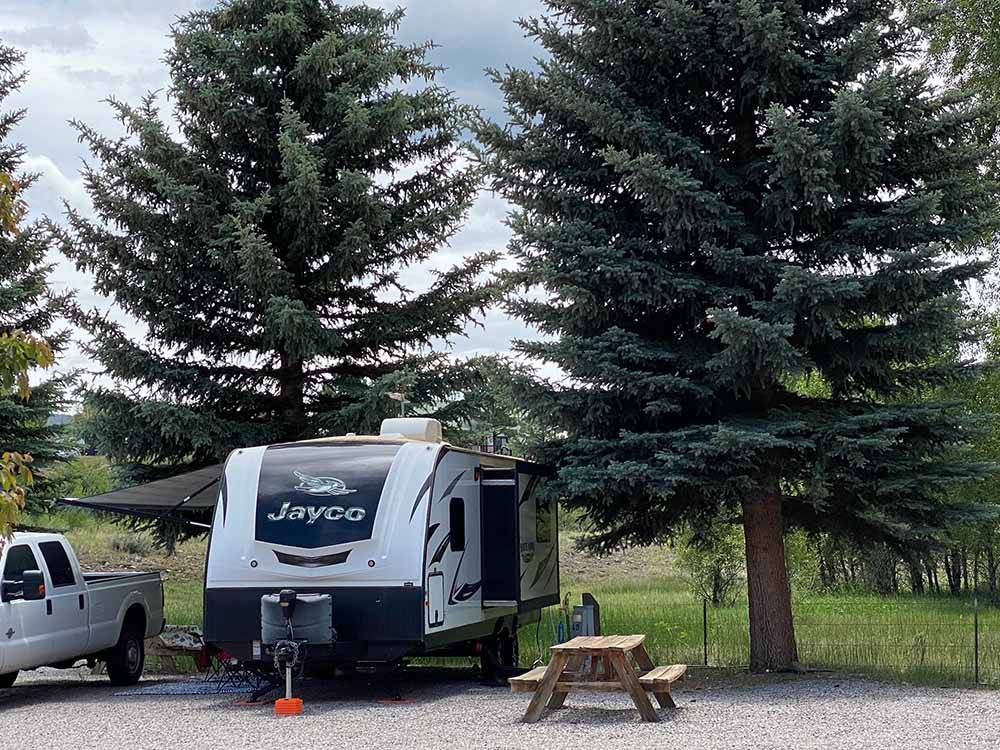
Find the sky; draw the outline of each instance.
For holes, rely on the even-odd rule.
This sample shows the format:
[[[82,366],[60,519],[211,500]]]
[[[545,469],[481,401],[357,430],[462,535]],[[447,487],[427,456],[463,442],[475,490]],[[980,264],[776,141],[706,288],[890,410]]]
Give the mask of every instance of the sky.
[[[135,103],[148,91],[165,90],[170,83],[163,60],[171,24],[181,14],[214,5],[214,0],[0,0],[0,40],[26,52],[29,77],[19,93],[4,102],[4,110],[25,107],[29,112],[14,137],[28,148],[24,170],[41,175],[27,197],[32,217],[61,218],[64,200],[88,215],[92,211],[78,171],[87,152],[69,121],[77,120],[113,137],[121,132],[104,100],[109,96]],[[539,50],[515,23],[516,19],[541,13],[541,0],[369,0],[368,4],[386,7],[401,5],[408,11],[398,37],[404,43],[432,40],[438,45],[429,58],[446,69],[439,81],[454,91],[463,102],[480,107],[494,119],[503,119],[502,97],[483,71],[489,67],[530,67]],[[504,250],[510,234],[503,222],[509,208],[498,196],[481,193],[463,229],[434,261],[450,265],[465,255],[484,250]],[[480,326],[469,326],[466,337],[453,340],[452,351],[459,357],[480,353],[509,351],[512,339],[535,336],[520,323],[493,309]],[[92,290],[91,280],[56,253],[51,260],[58,265],[50,280],[57,289],[73,288],[83,305],[108,312],[138,338],[143,331]],[[76,345],[62,357],[60,369],[97,370]],[[415,289],[428,269],[416,268],[408,273]]]

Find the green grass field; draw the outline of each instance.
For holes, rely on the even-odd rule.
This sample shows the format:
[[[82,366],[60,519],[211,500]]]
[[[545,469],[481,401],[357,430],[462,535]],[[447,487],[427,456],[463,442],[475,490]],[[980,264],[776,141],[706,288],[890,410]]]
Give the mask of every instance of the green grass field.
[[[891,597],[832,594],[796,597],[794,604],[796,633],[801,661],[806,666],[869,674],[928,684],[971,684],[974,680],[974,615],[971,601],[942,597]],[[658,663],[702,664],[704,657],[703,607],[677,578],[663,578],[634,582],[604,582],[588,585],[586,581],[564,580],[563,592],[572,591],[571,602],[579,602],[579,593],[589,591],[599,600],[604,633],[645,633],[652,658]],[[732,607],[708,610],[708,662],[714,666],[745,666],[749,660],[749,626],[745,599]],[[979,612],[980,682],[1000,685],[1000,609],[982,606]],[[545,612],[539,627],[521,631],[521,647],[526,661],[537,659],[552,641],[559,614],[557,610]]]

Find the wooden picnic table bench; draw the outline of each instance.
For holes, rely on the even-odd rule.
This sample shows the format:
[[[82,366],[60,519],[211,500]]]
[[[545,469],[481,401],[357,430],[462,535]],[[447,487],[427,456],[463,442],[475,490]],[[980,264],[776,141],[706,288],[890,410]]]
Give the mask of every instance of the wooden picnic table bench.
[[[644,721],[657,722],[659,718],[645,691],[652,692],[661,707],[677,708],[671,694],[671,685],[682,677],[686,670],[686,665],[654,666],[644,647],[644,635],[622,636],[581,636],[550,648],[553,655],[548,667],[538,667],[518,677],[510,678],[509,682],[513,692],[534,692],[524,718],[524,722],[534,722],[540,719],[545,708],[559,709],[571,691],[626,692],[631,696]]]

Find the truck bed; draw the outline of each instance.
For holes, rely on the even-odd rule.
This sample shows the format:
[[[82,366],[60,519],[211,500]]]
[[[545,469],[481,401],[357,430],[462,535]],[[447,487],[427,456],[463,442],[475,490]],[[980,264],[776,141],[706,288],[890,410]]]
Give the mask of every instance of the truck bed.
[[[159,580],[160,576],[160,572],[146,572],[122,571],[120,572],[98,572],[82,573],[84,581],[88,586],[95,586],[99,587],[102,584],[115,581],[121,581],[127,579],[135,579],[136,582],[148,576],[150,580]]]

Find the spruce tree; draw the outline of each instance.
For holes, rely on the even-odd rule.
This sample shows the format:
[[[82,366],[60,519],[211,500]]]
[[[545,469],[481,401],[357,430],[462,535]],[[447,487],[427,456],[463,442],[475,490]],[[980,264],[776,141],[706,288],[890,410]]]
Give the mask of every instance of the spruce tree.
[[[990,116],[959,92],[937,90],[919,59],[925,41],[913,22],[883,0],[547,0],[547,16],[523,21],[524,30],[549,52],[536,69],[493,73],[507,100],[508,126],[482,124],[480,135],[494,186],[515,204],[512,251],[520,262],[511,282],[536,291],[513,300],[512,310],[552,339],[519,345],[525,353],[559,365],[570,377],[535,394],[537,408],[561,425],[567,437],[548,446],[569,505],[585,510],[594,530],[587,543],[598,550],[668,541],[687,523],[704,528],[716,517],[741,519],[745,530],[752,668],[788,669],[797,659],[782,531],[799,526],[905,547],[974,510],[949,505],[947,489],[985,469],[954,458],[970,431],[966,418],[948,405],[918,401],[920,390],[965,376],[971,364],[955,354],[976,335],[966,316],[963,292],[986,268],[969,244],[996,232],[998,186],[979,174],[990,155],[980,127]]]
[[[13,336],[16,330],[38,342],[45,341],[53,353],[58,354],[68,341],[68,332],[54,329],[67,310],[68,293],[55,293],[47,280],[54,266],[45,259],[50,246],[48,234],[40,222],[25,224],[24,195],[35,180],[35,175],[22,173],[25,148],[13,140],[13,132],[26,115],[25,110],[12,110],[0,114],[0,201],[0,335]],[[66,406],[66,393],[70,378],[64,373],[34,383],[29,396],[16,390],[0,392],[0,449],[31,455],[36,477],[26,496],[28,510],[42,510],[44,502],[54,498],[57,488],[47,480],[45,469],[65,456],[70,447],[61,427],[48,424],[52,414]],[[0,44],[0,105],[19,89],[26,77],[23,52]]]
[[[176,21],[167,58],[174,123],[163,120],[154,94],[135,105],[109,100],[126,133],[112,139],[79,122],[79,133],[95,160],[83,173],[97,219],[69,211],[68,229],[60,232],[63,251],[96,279],[96,288],[141,325],[145,334],[137,337],[105,316],[83,311],[77,317],[92,339],[88,349],[107,376],[86,391],[88,443],[120,464],[172,473],[221,460],[236,447],[370,428],[382,414],[399,409],[384,393],[402,389],[417,404],[448,392],[453,369],[429,346],[462,331],[495,296],[493,287],[478,280],[494,256],[479,253],[456,266],[428,272],[427,289],[407,289],[403,272],[429,262],[460,226],[480,182],[461,137],[469,112],[434,80],[438,70],[425,59],[430,45],[403,46],[393,39],[403,13],[315,0],[226,0],[213,9],[194,12]]]

